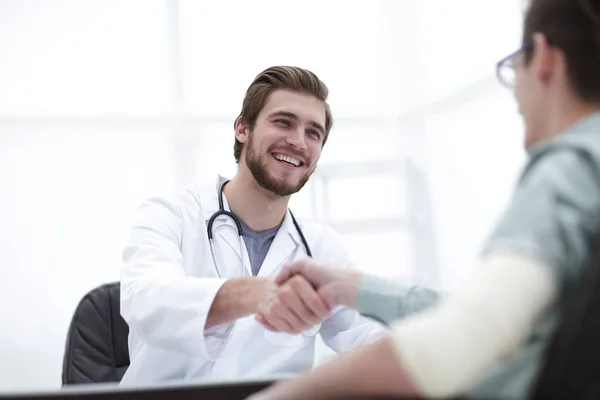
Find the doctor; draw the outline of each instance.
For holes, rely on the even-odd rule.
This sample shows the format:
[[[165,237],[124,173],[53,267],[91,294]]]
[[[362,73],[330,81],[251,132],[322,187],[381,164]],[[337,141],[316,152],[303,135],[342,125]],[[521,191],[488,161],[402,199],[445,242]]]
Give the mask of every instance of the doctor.
[[[130,329],[129,343],[130,365],[122,381],[122,385],[140,385],[169,380],[199,381],[261,377],[295,373],[312,367],[315,353],[315,339],[318,333],[327,345],[337,352],[351,349],[385,335],[383,328],[348,308],[331,308],[300,275],[280,286],[273,282],[282,265],[309,256],[327,264],[348,268],[351,262],[338,234],[328,227],[293,215],[288,208],[289,197],[304,186],[315,169],[332,125],[332,116],[326,100],[329,89],[311,72],[297,67],[271,67],[259,74],[246,92],[241,112],[235,123],[234,155],[239,166],[237,173],[230,181],[220,177],[209,182],[189,186],[171,195],[146,199],[137,212],[128,243],[123,252],[124,267],[121,276],[121,312]],[[210,224],[210,218],[222,209],[232,214],[219,213]]]

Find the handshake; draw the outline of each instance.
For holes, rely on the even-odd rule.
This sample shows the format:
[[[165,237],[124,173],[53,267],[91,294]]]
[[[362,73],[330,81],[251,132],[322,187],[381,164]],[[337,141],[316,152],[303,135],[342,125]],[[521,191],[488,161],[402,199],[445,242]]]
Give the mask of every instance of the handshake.
[[[274,282],[270,282],[269,287],[258,302],[258,308],[255,319],[268,330],[295,334],[320,323],[331,314],[332,309],[339,305],[355,307],[358,290],[363,275],[356,271],[339,269],[327,266],[311,259],[306,259],[284,266]]]

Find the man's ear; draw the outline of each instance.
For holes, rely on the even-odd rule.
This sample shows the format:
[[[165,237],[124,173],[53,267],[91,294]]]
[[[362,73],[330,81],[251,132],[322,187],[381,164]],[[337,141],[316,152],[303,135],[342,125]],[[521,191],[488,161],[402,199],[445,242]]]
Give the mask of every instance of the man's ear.
[[[552,75],[556,73],[558,60],[558,53],[555,48],[550,46],[545,35],[541,33],[535,33],[533,36],[533,52],[534,52],[531,64],[534,68],[535,74],[540,81],[546,84],[552,77]]]
[[[240,117],[236,120],[235,129],[235,136],[238,141],[242,143],[246,143],[248,139],[249,129],[248,130],[248,125],[242,121],[241,117]]]

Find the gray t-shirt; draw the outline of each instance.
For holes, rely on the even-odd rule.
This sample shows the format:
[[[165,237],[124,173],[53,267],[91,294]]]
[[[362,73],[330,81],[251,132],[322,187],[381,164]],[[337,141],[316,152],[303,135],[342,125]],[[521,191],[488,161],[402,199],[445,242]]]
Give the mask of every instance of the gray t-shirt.
[[[552,269],[560,290],[558,301],[545,318],[536,325],[517,355],[490,368],[467,395],[477,398],[502,398],[519,399],[526,398],[539,370],[543,353],[560,320],[559,308],[576,295],[578,278],[591,259],[594,245],[600,234],[600,113],[595,113],[571,127],[555,139],[536,145],[530,152],[530,158],[522,173],[512,199],[496,227],[484,246],[484,254],[499,251],[514,251],[532,256],[542,261]],[[422,290],[412,292],[405,287],[390,288],[390,283],[370,277],[363,282],[357,305],[360,313],[374,314],[381,319],[391,321],[395,312],[397,319],[411,311],[426,308],[437,301],[436,296]],[[410,300],[411,293],[418,306],[405,307],[415,302]]]
[[[238,218],[242,227],[242,234],[248,253],[253,276],[257,275],[273,241],[281,225],[281,224],[267,230],[259,232],[252,230],[239,216]]]
[[[496,366],[486,374],[472,392],[475,397],[488,396],[518,398],[526,398],[541,366],[541,357],[560,321],[559,309],[577,295],[578,279],[591,260],[600,232],[600,113],[596,113],[574,125],[554,140],[535,146],[530,153],[530,159],[523,172],[512,200],[484,247],[484,254],[497,251],[513,251],[532,256],[544,262],[553,271],[559,290],[558,301],[543,320],[535,326],[528,340],[514,358]]]

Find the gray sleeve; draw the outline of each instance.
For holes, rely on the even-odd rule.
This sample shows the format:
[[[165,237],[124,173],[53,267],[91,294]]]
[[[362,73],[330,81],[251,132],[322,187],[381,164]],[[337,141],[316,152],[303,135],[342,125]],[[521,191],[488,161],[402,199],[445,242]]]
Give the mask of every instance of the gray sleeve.
[[[558,281],[576,278],[588,262],[592,248],[596,243],[599,229],[600,201],[600,172],[598,155],[581,148],[572,147],[552,149],[530,161],[523,173],[511,202],[484,247],[484,254],[497,251],[513,251],[533,257],[547,264],[555,273]]]
[[[375,319],[386,324],[410,314],[418,312],[438,303],[441,297],[439,293],[421,286],[407,286],[392,282],[388,279],[378,277],[371,275],[365,275],[360,286],[357,301],[357,310],[361,314]]]

